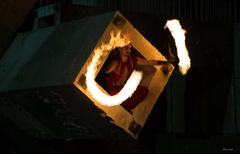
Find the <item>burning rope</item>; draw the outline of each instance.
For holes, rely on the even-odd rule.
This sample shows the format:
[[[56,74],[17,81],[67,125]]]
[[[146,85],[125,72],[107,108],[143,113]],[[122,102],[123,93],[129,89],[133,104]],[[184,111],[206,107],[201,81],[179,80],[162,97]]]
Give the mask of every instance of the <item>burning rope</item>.
[[[97,69],[97,67],[100,62],[100,57],[106,54],[106,52],[110,51],[117,47],[122,47],[130,43],[128,39],[121,36],[121,32],[118,32],[115,36],[112,32],[111,34],[110,32],[111,36],[109,43],[105,44],[104,43],[99,47],[94,50],[94,54],[90,63],[87,69],[86,76],[86,81],[87,89],[93,98],[103,105],[110,106],[118,105],[120,104],[131,96],[134,92],[138,86],[142,78],[142,72],[134,70],[124,86],[116,95],[111,96],[107,94],[104,93],[98,86],[95,80]]]
[[[177,49],[177,53],[179,60],[179,64],[178,62],[179,67],[179,71],[184,75],[188,73],[187,72],[191,65],[190,60],[188,53],[188,51],[185,44],[185,35],[186,31],[181,27],[179,20],[175,19],[171,20],[168,20],[165,26],[165,28],[168,28],[170,30],[171,34],[173,37],[174,38]]]

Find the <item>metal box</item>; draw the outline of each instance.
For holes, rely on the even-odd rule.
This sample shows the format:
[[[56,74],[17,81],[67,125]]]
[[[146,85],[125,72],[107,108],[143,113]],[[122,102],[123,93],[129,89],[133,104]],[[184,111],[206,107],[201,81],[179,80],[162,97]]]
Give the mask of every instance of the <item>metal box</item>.
[[[53,95],[60,99],[62,98],[67,103],[80,103],[72,110],[77,113],[76,107],[80,107],[78,116],[85,120],[82,125],[86,125],[99,130],[94,132],[102,133],[101,132],[98,128],[105,129],[98,124],[101,118],[109,118],[112,125],[118,126],[133,137],[137,138],[159,96],[163,90],[174,68],[171,64],[164,66],[161,65],[152,67],[151,71],[144,72],[143,82],[148,86],[149,92],[145,100],[133,109],[131,114],[120,105],[110,107],[102,105],[91,97],[85,85],[85,75],[89,64],[93,55],[93,50],[99,46],[104,42],[108,42],[110,38],[110,32],[120,30],[128,35],[134,48],[146,59],[166,60],[162,54],[142,36],[120,12],[111,12],[102,15],[89,17],[83,19],[60,24],[59,25],[17,35],[12,44],[0,62],[0,89],[2,96],[10,96],[23,94],[27,91],[32,96],[37,96],[39,92],[51,97]],[[101,68],[104,64],[108,56],[107,55],[101,59],[97,72],[101,72]],[[81,116],[83,110],[89,114],[88,117],[86,113]],[[95,110],[99,110],[101,114],[95,114]],[[104,127],[107,129],[102,131],[106,133],[110,127]],[[91,122],[87,123],[89,117]],[[29,102],[26,104],[34,105]],[[74,99],[70,98],[72,94]],[[27,98],[28,94],[23,97]],[[98,122],[94,123],[94,119]],[[31,98],[33,103],[34,98]],[[101,117],[98,119],[97,115]],[[41,100],[44,102],[44,98]],[[19,103],[23,105],[24,103]]]

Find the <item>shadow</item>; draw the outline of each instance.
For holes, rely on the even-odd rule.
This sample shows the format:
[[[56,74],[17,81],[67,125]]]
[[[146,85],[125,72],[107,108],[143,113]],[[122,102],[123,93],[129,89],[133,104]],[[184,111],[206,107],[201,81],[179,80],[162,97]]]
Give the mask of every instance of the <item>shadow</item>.
[[[185,109],[186,131],[187,134],[221,134],[222,132],[224,119],[227,107],[229,93],[231,81],[231,75],[225,74],[224,70],[210,69],[196,69],[198,70],[193,70],[189,72],[187,79]]]
[[[224,120],[228,113],[226,113],[229,101],[229,96],[233,71],[233,33],[231,25],[222,25],[211,23],[204,23],[198,24],[194,23],[192,24],[188,24],[187,31],[187,36],[186,43],[189,48],[189,52],[191,59],[192,64],[190,69],[186,77],[185,109],[185,119],[186,133],[191,135],[192,134],[206,135],[223,134],[223,130]],[[226,32],[222,30],[227,29]]]

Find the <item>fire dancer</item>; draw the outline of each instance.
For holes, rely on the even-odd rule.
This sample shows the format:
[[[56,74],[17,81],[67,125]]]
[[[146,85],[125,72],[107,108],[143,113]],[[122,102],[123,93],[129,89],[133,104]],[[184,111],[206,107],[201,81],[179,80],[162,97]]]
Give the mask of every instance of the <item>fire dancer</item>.
[[[118,93],[122,88],[131,74],[134,69],[136,69],[136,65],[143,65],[147,66],[158,65],[168,64],[168,62],[166,61],[151,60],[147,60],[135,54],[132,54],[131,44],[129,44],[125,46],[118,49],[119,56],[117,56],[112,60],[110,62],[105,71],[106,74],[105,79],[107,86],[107,91],[110,95],[114,95]],[[123,107],[129,111],[134,108],[141,102],[144,100],[148,93],[148,89],[147,87],[143,85],[139,85],[133,95],[121,104]]]

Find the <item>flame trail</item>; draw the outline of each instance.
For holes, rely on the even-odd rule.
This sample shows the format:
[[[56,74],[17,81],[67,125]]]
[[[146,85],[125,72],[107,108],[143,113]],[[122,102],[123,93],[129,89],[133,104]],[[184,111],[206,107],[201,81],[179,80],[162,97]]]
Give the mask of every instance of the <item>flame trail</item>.
[[[179,67],[179,71],[184,75],[187,74],[188,69],[191,67],[190,59],[189,56],[188,51],[185,44],[185,35],[186,31],[181,27],[179,20],[175,19],[171,20],[168,20],[165,26],[165,28],[168,28],[170,30],[171,34],[173,37],[174,38],[177,49],[177,53],[179,60],[179,64],[178,62]]]
[[[126,38],[122,37],[121,32],[117,32],[116,37],[112,32],[110,33],[111,37],[109,43],[106,44],[104,43],[99,47],[94,50],[94,54],[90,63],[87,69],[86,76],[86,81],[87,89],[93,98],[103,105],[110,106],[119,105],[133,94],[140,82],[142,78],[142,72],[134,70],[124,86],[116,95],[111,96],[106,94],[100,89],[99,88],[95,80],[95,78],[97,70],[97,66],[100,62],[99,60],[101,56],[105,55],[107,51],[108,52],[112,50],[117,47],[121,47],[125,46],[131,42]]]

